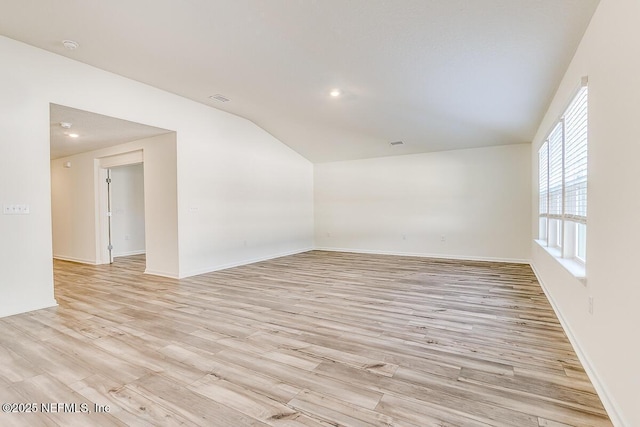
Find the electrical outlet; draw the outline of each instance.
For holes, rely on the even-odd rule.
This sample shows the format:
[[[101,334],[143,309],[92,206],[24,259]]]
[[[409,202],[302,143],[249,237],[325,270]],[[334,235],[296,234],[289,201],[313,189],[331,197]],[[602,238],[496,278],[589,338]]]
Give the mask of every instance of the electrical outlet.
[[[441,235],[440,237],[440,241],[443,242],[447,241],[446,240],[446,236],[445,235]]]
[[[589,296],[588,301],[588,308],[589,314],[593,314],[594,306],[594,298],[593,296]]]

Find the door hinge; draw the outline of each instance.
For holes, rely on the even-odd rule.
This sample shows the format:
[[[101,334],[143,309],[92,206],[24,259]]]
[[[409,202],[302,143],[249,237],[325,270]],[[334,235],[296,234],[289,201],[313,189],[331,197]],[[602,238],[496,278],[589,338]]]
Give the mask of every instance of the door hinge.
[[[111,178],[106,178],[106,183],[109,184],[113,181],[112,180]]]
[[[108,245],[107,249],[110,251],[112,251],[113,247],[111,244],[109,245]]]

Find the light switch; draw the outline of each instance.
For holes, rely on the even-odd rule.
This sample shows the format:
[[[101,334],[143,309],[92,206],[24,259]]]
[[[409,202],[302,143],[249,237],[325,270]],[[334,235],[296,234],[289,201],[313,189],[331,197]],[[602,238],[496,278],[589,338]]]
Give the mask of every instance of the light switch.
[[[30,206],[26,204],[4,204],[3,207],[3,214],[8,215],[23,215],[30,214]]]

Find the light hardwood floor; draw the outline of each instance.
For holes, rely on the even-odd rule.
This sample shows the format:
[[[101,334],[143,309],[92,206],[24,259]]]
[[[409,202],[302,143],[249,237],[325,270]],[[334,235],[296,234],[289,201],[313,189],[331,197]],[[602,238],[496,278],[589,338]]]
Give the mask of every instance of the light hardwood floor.
[[[549,426],[608,426],[612,425],[530,268],[524,265],[352,254],[315,251],[177,281],[143,274],[144,256],[118,258],[113,266],[90,266],[55,260],[55,291],[59,307],[0,319],[0,402],[87,404],[92,412],[95,404],[109,405],[109,413],[0,413],[0,426],[187,425],[218,426],[266,425],[283,426]]]

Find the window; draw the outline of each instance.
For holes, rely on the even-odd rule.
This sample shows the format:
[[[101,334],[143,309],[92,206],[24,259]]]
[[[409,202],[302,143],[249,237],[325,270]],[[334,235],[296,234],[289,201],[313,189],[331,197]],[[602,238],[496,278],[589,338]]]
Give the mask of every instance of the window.
[[[548,219],[546,214],[548,213],[548,142],[545,141],[539,151],[539,239],[547,242],[548,234]]]
[[[582,264],[586,261],[587,213],[587,192],[588,92],[585,78],[581,87],[551,131],[539,150],[539,240],[546,246],[556,251],[559,257],[574,260]]]

